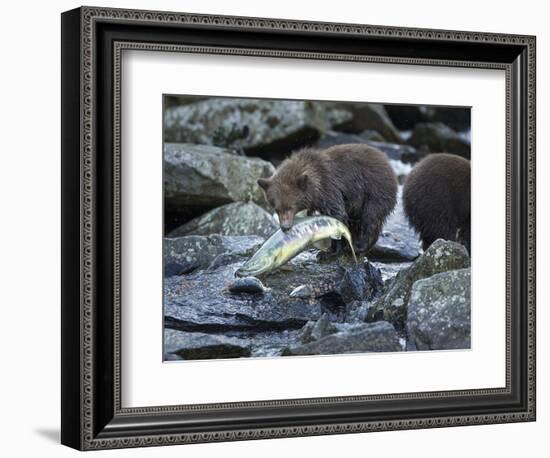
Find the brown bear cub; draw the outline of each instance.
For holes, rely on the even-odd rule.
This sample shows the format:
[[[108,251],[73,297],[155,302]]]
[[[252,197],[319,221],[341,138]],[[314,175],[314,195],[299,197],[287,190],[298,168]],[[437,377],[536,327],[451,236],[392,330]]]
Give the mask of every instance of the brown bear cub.
[[[343,144],[320,150],[307,148],[294,153],[281,164],[270,179],[259,179],[258,183],[264,190],[268,201],[278,215],[281,228],[285,230],[291,229],[296,213],[306,209],[309,214],[317,213],[336,218],[348,226],[352,235],[354,245],[358,252],[366,253],[376,242],[386,219],[396,204],[397,180],[385,154],[375,148],[362,144]]]
[[[424,251],[438,238],[462,243],[470,252],[470,163],[467,159],[451,154],[439,153],[429,155],[417,164],[406,179],[403,191],[403,201],[404,209],[410,223],[421,236]]]

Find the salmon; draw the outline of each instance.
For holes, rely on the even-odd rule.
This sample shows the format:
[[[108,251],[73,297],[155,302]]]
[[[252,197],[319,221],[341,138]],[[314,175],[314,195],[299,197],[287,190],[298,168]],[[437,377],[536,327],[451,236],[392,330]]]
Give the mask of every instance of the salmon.
[[[356,263],[357,259],[353,248],[351,234],[348,228],[341,222],[334,218],[326,216],[307,216],[296,219],[292,227],[286,232],[280,229],[275,232],[244,265],[237,270],[235,275],[240,277],[255,276],[269,273],[285,264],[307,248],[332,239],[339,240],[344,238],[348,243]]]

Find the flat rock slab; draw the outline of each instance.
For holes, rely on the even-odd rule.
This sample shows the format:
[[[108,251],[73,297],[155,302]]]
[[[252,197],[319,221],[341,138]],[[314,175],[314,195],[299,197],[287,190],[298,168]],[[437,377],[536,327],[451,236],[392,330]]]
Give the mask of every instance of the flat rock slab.
[[[165,360],[183,359],[186,360],[209,359],[228,358],[249,357],[251,353],[249,345],[241,339],[234,338],[225,336],[200,333],[184,332],[171,329],[164,329],[164,350]]]
[[[367,323],[348,326],[347,329],[334,333],[328,335],[312,342],[306,344],[283,350],[283,356],[302,355],[316,355],[379,352],[392,352],[403,351],[403,347],[395,330],[391,324],[387,322],[378,322],[376,323]]]
[[[307,282],[319,283],[340,278],[343,274],[337,265],[320,265],[304,253],[291,262],[292,271],[278,271],[261,280],[268,290],[264,293],[249,294],[245,293],[237,294],[229,292],[229,287],[235,280],[234,273],[244,262],[237,262],[179,277],[166,278],[164,284],[165,316],[171,326],[183,330],[209,332],[238,331],[248,331],[261,332],[288,329],[299,329],[308,321],[318,319],[322,313],[322,306],[320,302],[306,298],[292,298],[288,295],[296,287]]]
[[[368,264],[356,266],[345,266],[336,262],[319,263],[314,252],[304,252],[292,260],[287,266],[261,278],[265,291],[235,292],[235,271],[244,263],[245,259],[198,270],[188,275],[165,278],[164,287],[165,318],[170,327],[187,331],[217,333],[222,332],[262,332],[301,328],[309,321],[316,321],[326,312],[332,321],[344,321],[346,316],[346,304],[363,300],[367,301],[382,288],[382,280],[379,270]],[[298,297],[291,297],[290,293],[301,285],[311,285],[312,294]]]

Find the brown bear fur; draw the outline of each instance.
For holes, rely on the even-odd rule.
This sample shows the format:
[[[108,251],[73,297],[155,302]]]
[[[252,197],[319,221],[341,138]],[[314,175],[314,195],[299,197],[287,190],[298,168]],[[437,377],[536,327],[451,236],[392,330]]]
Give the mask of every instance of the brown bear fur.
[[[420,235],[425,250],[438,238],[460,242],[470,251],[470,160],[451,154],[439,153],[429,155],[417,164],[406,179],[403,191],[403,203],[405,212],[411,225]]]
[[[307,210],[309,214],[318,213],[336,218],[349,227],[356,249],[361,252],[365,252],[375,244],[386,219],[396,204],[397,180],[385,154],[373,147],[362,144],[344,144],[330,147],[322,150],[306,148],[294,153],[280,165],[271,178],[258,180],[259,185],[264,189],[267,200],[277,213],[282,229],[287,230],[292,226],[296,213],[302,210]]]

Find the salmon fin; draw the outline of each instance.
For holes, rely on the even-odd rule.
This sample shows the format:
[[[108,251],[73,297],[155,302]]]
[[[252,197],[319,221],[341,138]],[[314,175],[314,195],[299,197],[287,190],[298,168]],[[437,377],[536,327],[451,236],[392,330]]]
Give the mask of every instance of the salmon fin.
[[[301,210],[295,214],[295,218],[300,219],[300,218],[304,218],[308,216],[308,211],[306,210]]]

